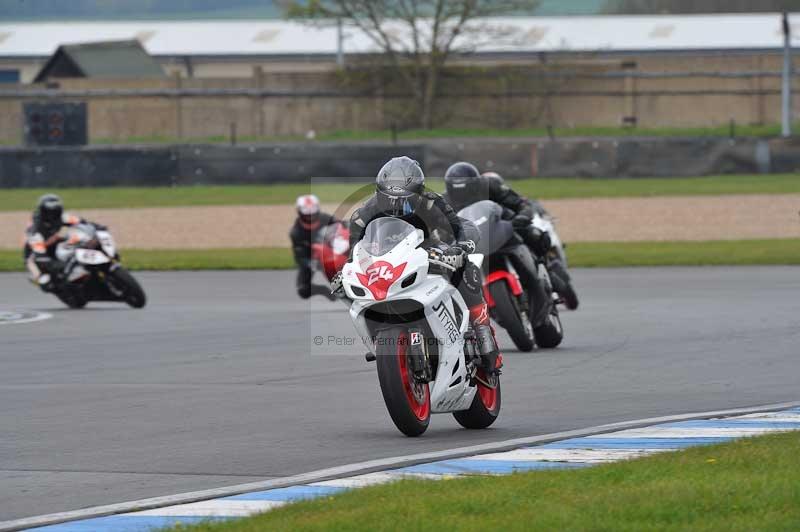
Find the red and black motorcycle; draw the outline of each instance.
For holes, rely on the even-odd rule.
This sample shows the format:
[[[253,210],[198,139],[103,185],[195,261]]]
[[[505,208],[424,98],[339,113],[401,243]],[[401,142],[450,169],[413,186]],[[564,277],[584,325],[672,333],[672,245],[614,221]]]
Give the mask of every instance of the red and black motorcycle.
[[[516,236],[511,220],[504,216],[504,208],[495,202],[484,200],[473,204],[459,211],[458,216],[474,223],[480,232],[476,253],[484,255],[482,266],[484,274],[484,293],[492,318],[507,331],[513,342],[520,351],[531,351],[536,344],[541,348],[555,348],[563,341],[563,330],[555,303],[544,323],[538,327],[533,327],[530,317],[536,315],[531,299],[523,286],[513,265],[515,250],[526,245]],[[536,264],[539,279],[545,284],[545,293],[549,295],[554,293],[546,267],[540,260]]]
[[[349,243],[350,233],[346,226],[341,222],[337,222],[326,227],[318,233],[317,239],[311,246],[312,269],[322,272],[330,282],[341,269],[348,260],[350,248]]]

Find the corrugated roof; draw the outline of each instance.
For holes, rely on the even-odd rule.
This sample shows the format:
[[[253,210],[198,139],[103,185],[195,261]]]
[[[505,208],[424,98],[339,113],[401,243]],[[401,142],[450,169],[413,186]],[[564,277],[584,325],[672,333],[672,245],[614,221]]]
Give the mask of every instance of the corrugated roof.
[[[688,50],[774,49],[782,46],[781,21],[779,14],[729,14],[724,15],[644,16],[536,17],[496,18],[481,21],[485,26],[506,29],[507,41],[497,40],[479,50],[485,52],[655,51]],[[0,24],[0,56],[50,56],[59,45],[90,41],[138,39],[151,55],[164,56],[193,55],[250,55],[335,54],[337,44],[337,33],[334,27],[312,27],[296,22],[285,21],[153,22],[38,23]],[[349,53],[370,52],[378,50],[367,36],[354,28],[346,28],[345,51]],[[800,36],[800,24],[795,30]],[[398,36],[403,34],[398,25]]]

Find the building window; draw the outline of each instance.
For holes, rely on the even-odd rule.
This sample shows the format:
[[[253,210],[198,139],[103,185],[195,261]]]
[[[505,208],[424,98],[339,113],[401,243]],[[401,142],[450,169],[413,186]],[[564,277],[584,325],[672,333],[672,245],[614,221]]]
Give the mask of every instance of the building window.
[[[0,69],[0,83],[20,83],[20,74],[19,70],[15,69]]]

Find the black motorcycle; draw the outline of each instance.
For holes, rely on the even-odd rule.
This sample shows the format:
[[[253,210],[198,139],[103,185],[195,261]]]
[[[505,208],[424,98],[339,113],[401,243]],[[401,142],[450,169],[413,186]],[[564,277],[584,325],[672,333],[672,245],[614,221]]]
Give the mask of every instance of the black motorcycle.
[[[481,233],[475,252],[484,256],[482,267],[484,274],[484,294],[493,319],[506,330],[517,348],[522,351],[530,351],[537,345],[542,348],[555,348],[563,341],[563,330],[555,303],[543,325],[533,328],[531,318],[538,309],[534,309],[531,299],[522,284],[513,263],[518,262],[517,255],[525,245],[515,232],[509,217],[504,215],[504,207],[494,202],[485,200],[473,204],[459,211],[458,216],[473,222]],[[547,269],[542,261],[537,260],[538,275],[545,287],[546,294],[553,295],[553,289]]]

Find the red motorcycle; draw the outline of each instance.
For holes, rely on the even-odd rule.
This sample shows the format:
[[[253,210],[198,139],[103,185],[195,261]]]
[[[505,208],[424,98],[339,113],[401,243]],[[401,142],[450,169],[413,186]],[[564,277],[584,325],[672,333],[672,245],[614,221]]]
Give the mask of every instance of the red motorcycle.
[[[328,226],[319,232],[316,240],[311,247],[312,268],[323,273],[330,282],[341,269],[348,260],[350,248],[349,243],[350,234],[348,229],[341,221]]]

